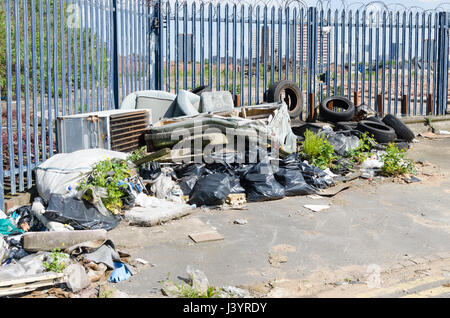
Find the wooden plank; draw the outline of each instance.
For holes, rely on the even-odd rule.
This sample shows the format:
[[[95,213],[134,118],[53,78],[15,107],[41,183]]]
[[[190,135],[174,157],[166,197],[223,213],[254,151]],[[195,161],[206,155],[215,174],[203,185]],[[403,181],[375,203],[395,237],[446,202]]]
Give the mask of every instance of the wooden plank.
[[[152,153],[151,153],[133,163],[137,166],[147,162],[154,161],[154,160],[162,157],[171,153],[171,149],[169,148],[164,148]]]
[[[16,279],[12,279],[0,282],[0,297],[10,295],[18,294],[27,292],[32,291],[38,288],[47,286],[51,286],[62,283],[66,282],[66,275],[62,273],[49,272]]]
[[[0,287],[9,286],[18,284],[22,284],[26,283],[39,281],[43,280],[47,280],[59,278],[64,277],[64,273],[47,272],[46,273],[38,274],[24,277],[6,280],[0,281]]]
[[[206,232],[189,234],[189,236],[195,243],[208,242],[213,241],[222,240],[225,238],[216,231],[208,231],[210,232]]]

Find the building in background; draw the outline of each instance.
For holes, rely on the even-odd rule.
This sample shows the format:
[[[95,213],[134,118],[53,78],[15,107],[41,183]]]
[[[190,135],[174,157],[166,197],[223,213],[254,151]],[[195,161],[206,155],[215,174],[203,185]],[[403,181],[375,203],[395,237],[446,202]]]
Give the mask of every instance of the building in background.
[[[302,30],[301,25],[297,25],[295,29],[293,25],[289,25],[289,59],[292,61],[295,55],[297,66],[303,58],[303,64],[306,64],[308,51],[307,53],[307,26],[305,23]],[[267,29],[267,43],[264,43],[264,27],[261,27],[260,38],[260,61],[263,61],[264,53],[269,63],[273,50],[274,57],[275,62],[278,62],[279,43],[280,45],[279,33],[276,28],[273,35],[273,49],[272,51],[272,33],[269,27]],[[322,38],[318,34],[317,41],[317,62],[321,62],[321,54],[323,54],[323,62],[325,65],[328,61],[329,56],[328,47],[328,38],[325,34]],[[256,31],[252,36],[252,58],[255,59],[257,54],[255,49],[256,47]],[[286,34],[282,34],[282,39],[281,43],[283,56],[284,60],[286,49]],[[320,35],[320,26],[317,31]],[[322,43],[323,51],[320,50]],[[286,31],[285,27],[282,31]],[[329,43],[332,44],[332,39]]]
[[[177,35],[178,51],[178,61],[183,61],[184,59],[184,54],[183,56],[184,48],[184,42],[186,38],[187,46],[186,57],[187,61],[191,61],[192,59],[193,36],[192,34],[185,34],[181,33]]]

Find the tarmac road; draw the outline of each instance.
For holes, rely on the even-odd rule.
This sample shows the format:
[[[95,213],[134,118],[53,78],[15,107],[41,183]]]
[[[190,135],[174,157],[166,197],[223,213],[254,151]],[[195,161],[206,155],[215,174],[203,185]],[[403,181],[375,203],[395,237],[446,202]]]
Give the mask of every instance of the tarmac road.
[[[401,181],[393,182],[389,179],[369,181],[360,179],[353,182],[352,187],[330,198],[313,199],[305,196],[291,197],[276,201],[247,204],[248,210],[206,211],[198,208],[189,216],[150,228],[121,225],[109,233],[119,250],[129,252],[133,258],[143,258],[151,264],[137,267],[138,273],[129,280],[116,284],[118,289],[136,297],[161,297],[159,281],[167,279],[169,272],[171,280],[180,283],[177,277],[187,278],[186,266],[191,265],[203,271],[213,286],[233,285],[249,288],[254,295],[274,297],[354,297],[360,294],[364,297],[404,296],[410,293],[425,297],[431,295],[450,296],[446,291],[450,269],[450,138],[434,139],[421,138],[408,152],[408,157],[425,162],[418,165],[420,182],[407,184]],[[190,233],[215,230],[223,236],[223,240],[196,244],[188,237]],[[382,276],[382,288],[391,286],[391,293],[380,292],[379,288],[367,288],[368,282]],[[312,212],[304,208],[304,204],[330,204],[331,208],[320,212]],[[245,219],[249,222],[243,225],[233,224],[235,219]],[[429,280],[415,282],[424,277]],[[378,291],[375,295],[369,294],[374,290]]]

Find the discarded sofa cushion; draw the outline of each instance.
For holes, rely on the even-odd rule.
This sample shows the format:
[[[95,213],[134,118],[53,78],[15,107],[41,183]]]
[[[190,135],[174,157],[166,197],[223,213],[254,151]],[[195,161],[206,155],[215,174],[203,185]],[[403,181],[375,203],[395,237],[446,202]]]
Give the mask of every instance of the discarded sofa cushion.
[[[76,230],[90,230],[101,229],[110,230],[116,227],[117,223],[120,221],[120,217],[112,215],[106,216],[102,215],[93,205],[86,201],[59,194],[53,194],[50,198],[49,205],[44,215],[49,221],[53,221],[68,224]]]
[[[215,173],[217,174],[212,174],[201,177],[197,182],[194,188],[189,202],[198,206],[207,205],[219,205],[224,203],[226,198],[231,190],[230,184],[230,180],[228,175],[223,173]]]
[[[216,91],[212,92],[206,92],[202,93],[201,98],[201,111],[202,113],[222,111],[232,111],[234,107],[234,102],[231,93],[228,91]]]
[[[271,167],[270,163],[265,162],[261,162],[250,167],[244,175],[242,184],[246,191],[248,201],[264,201],[269,200],[280,199],[285,196],[285,189],[281,184],[277,182],[274,176],[272,167]]]

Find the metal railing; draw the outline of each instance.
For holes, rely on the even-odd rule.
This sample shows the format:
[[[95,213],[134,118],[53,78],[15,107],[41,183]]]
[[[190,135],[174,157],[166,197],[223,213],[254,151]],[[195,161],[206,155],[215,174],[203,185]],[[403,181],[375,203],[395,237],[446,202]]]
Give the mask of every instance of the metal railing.
[[[268,0],[255,5],[249,2],[195,1],[185,2],[136,0],[1,0],[0,8],[0,97],[2,140],[0,147],[0,206],[4,205],[4,196],[33,187],[33,168],[57,152],[56,116],[117,108],[124,97],[135,90],[160,89],[171,92],[207,85],[214,89],[231,91],[233,95],[239,95],[240,105],[262,103],[265,89],[278,80],[292,80],[300,86],[306,107],[302,119],[311,113],[315,104],[330,95],[344,95],[360,103],[370,104],[383,113],[410,115],[445,114],[447,109],[449,62],[449,13],[443,5],[435,10],[386,6],[377,0],[364,5],[349,5],[343,1],[338,10],[334,10],[328,1],[318,1],[314,7],[309,7],[302,1]],[[320,73],[325,81],[316,81]]]

